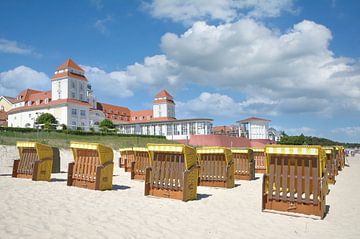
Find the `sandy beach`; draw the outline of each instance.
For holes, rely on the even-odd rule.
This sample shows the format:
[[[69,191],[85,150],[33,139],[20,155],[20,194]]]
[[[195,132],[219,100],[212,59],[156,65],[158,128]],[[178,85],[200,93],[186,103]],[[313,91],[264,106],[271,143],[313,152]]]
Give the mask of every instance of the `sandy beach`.
[[[329,205],[329,210],[324,220],[315,220],[310,218],[296,217],[261,212],[261,175],[254,181],[236,181],[236,187],[232,189],[226,189],[203,187],[198,187],[198,201],[184,202],[170,199],[149,197],[144,196],[144,182],[130,180],[130,174],[119,168],[116,158],[112,191],[95,191],[66,186],[66,177],[67,163],[72,160],[70,150],[61,150],[61,167],[62,173],[52,174],[52,182],[34,182],[30,180],[11,178],[12,161],[18,157],[15,147],[0,146],[0,238],[126,238],[263,238],[360,238],[360,155],[348,158],[349,166],[338,173],[336,185],[330,185],[330,193],[326,198],[326,204]]]

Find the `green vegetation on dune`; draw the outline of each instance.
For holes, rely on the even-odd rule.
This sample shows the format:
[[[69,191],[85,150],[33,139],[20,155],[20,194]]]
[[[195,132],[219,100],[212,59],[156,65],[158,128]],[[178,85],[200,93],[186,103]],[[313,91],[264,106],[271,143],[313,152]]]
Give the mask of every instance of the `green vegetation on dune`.
[[[42,143],[48,144],[52,146],[57,147],[68,148],[71,140],[72,141],[91,142],[104,144],[116,149],[120,147],[144,146],[148,143],[171,143],[174,141],[169,141],[164,138],[166,137],[153,136],[155,137],[147,136],[126,135],[106,134],[100,134],[81,132],[71,132],[67,131],[63,132],[53,131],[42,131],[31,130],[31,132],[25,132],[9,130],[0,129],[0,145],[15,145],[17,141],[36,141]]]

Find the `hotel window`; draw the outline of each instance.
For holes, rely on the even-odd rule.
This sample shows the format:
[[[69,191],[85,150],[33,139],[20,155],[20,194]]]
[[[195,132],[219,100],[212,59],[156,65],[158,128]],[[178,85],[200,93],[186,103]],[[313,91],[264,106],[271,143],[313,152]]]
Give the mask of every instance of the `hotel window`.
[[[76,93],[72,92],[72,98],[75,98],[75,94]]]
[[[36,105],[39,105],[40,104],[40,100],[38,100],[40,99],[36,100]]]
[[[77,115],[77,110],[76,109],[72,109],[72,115]]]
[[[80,84],[80,89],[83,90],[84,88],[83,84]]]
[[[73,90],[75,87],[75,82],[73,81],[71,81],[71,86]]]
[[[49,103],[49,99],[47,97],[45,100],[45,104],[48,104]]]
[[[187,123],[181,123],[181,135],[187,135]]]
[[[167,135],[172,135],[173,133],[173,125],[167,125]]]
[[[193,122],[191,122],[190,125],[190,135],[195,135],[196,133],[196,124]]]
[[[72,121],[72,126],[76,126],[76,121]]]
[[[80,110],[80,115],[85,117],[86,115],[86,114],[85,110]]]
[[[146,120],[150,120],[150,116],[145,117],[148,119]]]
[[[28,106],[31,106],[32,102],[30,101],[28,101]]]
[[[133,115],[132,120],[136,120],[136,117],[134,116]]]
[[[80,95],[80,100],[83,101],[84,99],[82,92]]]

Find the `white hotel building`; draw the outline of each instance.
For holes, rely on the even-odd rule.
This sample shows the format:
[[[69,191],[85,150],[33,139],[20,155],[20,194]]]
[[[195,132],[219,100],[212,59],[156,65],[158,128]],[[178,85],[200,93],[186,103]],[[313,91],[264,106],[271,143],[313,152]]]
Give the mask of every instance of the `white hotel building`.
[[[35,127],[35,121],[38,116],[43,113],[50,113],[55,116],[59,125],[65,125],[71,129],[75,129],[80,128],[84,130],[88,130],[92,127],[96,129],[99,123],[106,118],[111,120],[116,126],[119,132],[125,134],[164,135],[169,139],[187,139],[192,135],[206,135],[211,134],[212,128],[212,119],[203,118],[189,119],[181,119],[179,120],[175,118],[175,103],[172,96],[165,90],[160,91],[155,97],[152,110],[132,111],[125,107],[118,106],[97,102],[93,94],[83,69],[70,59],[69,59],[56,68],[54,75],[50,78],[52,86],[50,91],[42,91],[27,89],[21,92],[13,103],[13,107],[8,113],[8,127]]]

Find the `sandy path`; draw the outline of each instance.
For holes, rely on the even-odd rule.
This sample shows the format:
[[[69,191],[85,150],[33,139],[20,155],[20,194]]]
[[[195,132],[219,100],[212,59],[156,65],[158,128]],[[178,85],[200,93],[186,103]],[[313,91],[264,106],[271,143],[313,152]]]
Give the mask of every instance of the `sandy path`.
[[[0,154],[0,225],[0,238],[17,238],[21,237],[34,238],[141,238],[149,237],[154,238],[250,238],[360,238],[360,155],[356,158],[349,158],[350,166],[340,173],[335,186],[330,186],[331,191],[326,200],[331,209],[324,220],[315,220],[307,218],[300,218],[261,212],[260,206],[261,200],[261,178],[251,182],[243,181],[236,181],[238,186],[231,190],[202,187],[198,187],[199,200],[185,203],[181,201],[148,197],[143,196],[144,182],[130,180],[130,175],[117,167],[114,173],[114,190],[102,192],[89,190],[66,186],[66,173],[52,174],[53,182],[34,182],[24,179],[15,179],[10,177],[11,167],[11,159]],[[69,155],[62,163],[62,167],[70,160]]]

